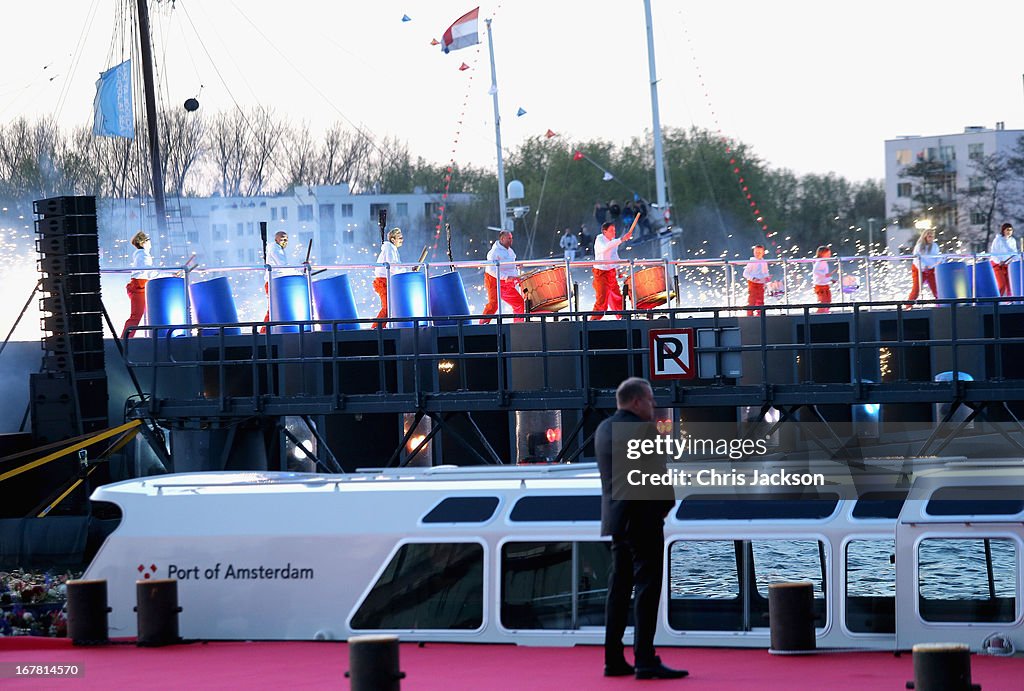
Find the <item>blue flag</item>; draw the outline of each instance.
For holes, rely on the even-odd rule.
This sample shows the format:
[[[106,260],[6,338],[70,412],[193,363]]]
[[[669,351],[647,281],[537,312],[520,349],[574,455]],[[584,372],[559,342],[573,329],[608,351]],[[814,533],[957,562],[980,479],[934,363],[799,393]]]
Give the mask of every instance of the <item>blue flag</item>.
[[[96,94],[94,100],[94,119],[93,134],[97,136],[106,136],[134,138],[134,124],[131,82],[131,61],[130,59],[102,73],[96,84]]]

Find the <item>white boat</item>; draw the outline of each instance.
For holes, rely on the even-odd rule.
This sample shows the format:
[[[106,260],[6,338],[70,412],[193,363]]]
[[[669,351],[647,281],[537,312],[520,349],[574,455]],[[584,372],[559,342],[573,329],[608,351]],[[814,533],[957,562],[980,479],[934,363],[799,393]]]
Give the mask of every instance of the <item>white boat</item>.
[[[398,634],[402,640],[505,643],[556,646],[602,643],[608,543],[599,536],[600,483],[594,463],[566,466],[391,469],[340,475],[211,472],[160,476],[120,482],[95,489],[93,500],[116,504],[124,516],[83,577],[108,581],[111,637],[136,635],[136,580],[176,578],[184,639],[343,639],[366,632]],[[918,642],[956,640],[980,651],[993,633],[1024,647],[1021,568],[1024,513],[1024,463],[975,464],[960,460],[917,472],[910,494],[869,495],[847,501],[825,491],[813,499],[779,499],[777,494],[723,501],[704,495],[684,494],[665,522],[666,573],[656,643],[663,646],[768,647],[767,590],[769,583],[807,579],[813,583],[818,648],[905,649]]]

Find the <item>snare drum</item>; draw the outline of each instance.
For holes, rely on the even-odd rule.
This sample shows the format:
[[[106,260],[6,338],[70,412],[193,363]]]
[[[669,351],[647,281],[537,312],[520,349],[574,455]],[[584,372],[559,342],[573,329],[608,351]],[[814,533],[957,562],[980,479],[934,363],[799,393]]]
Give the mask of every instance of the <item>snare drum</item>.
[[[535,271],[525,275],[521,279],[521,287],[527,300],[527,312],[557,312],[569,306],[568,288],[566,278],[566,269],[563,265],[551,268]]]
[[[665,267],[660,265],[643,268],[633,273],[633,281],[636,293],[634,303],[637,309],[652,309],[667,303],[669,298],[669,292],[666,287]]]

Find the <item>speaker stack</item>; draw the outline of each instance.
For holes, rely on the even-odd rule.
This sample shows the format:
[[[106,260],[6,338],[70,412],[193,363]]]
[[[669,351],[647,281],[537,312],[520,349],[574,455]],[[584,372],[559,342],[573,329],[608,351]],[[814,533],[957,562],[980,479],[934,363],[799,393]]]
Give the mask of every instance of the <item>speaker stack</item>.
[[[35,213],[36,241],[42,293],[40,301],[43,357],[43,371],[31,375],[30,384],[33,435],[39,442],[48,443],[108,428],[107,378],[105,366],[96,209],[95,198],[66,196],[34,201],[33,208]]]

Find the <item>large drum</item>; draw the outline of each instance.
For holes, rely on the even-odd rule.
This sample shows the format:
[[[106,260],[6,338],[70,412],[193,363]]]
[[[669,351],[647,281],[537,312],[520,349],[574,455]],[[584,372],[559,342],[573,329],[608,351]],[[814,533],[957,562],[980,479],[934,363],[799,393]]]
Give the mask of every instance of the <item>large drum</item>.
[[[527,312],[557,312],[569,306],[568,288],[566,278],[566,269],[563,265],[551,268],[535,271],[523,276],[521,280],[521,285],[527,301]]]
[[[665,268],[662,264],[644,268],[633,273],[633,282],[636,294],[634,301],[636,308],[645,310],[652,309],[667,303],[670,295],[667,289]]]

